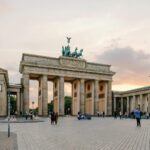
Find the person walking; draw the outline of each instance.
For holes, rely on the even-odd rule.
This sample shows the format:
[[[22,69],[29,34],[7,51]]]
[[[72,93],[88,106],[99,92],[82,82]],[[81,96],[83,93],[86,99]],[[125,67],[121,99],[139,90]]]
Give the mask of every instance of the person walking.
[[[28,118],[28,112],[26,110],[25,115],[26,121]]]
[[[114,118],[117,119],[117,111],[115,111],[114,114]]]
[[[146,112],[146,119],[149,119],[149,112]]]
[[[141,117],[141,113],[139,108],[138,108],[134,110],[134,114],[137,122],[137,128],[138,126],[141,127],[141,121],[140,123]]]
[[[53,124],[55,119],[55,115],[53,111],[51,114],[51,124]]]
[[[122,118],[122,112],[120,110],[119,114],[121,120]]]
[[[55,116],[55,123],[57,126],[58,118],[58,113],[56,111]]]
[[[102,115],[104,119],[105,116],[105,112],[103,110]]]

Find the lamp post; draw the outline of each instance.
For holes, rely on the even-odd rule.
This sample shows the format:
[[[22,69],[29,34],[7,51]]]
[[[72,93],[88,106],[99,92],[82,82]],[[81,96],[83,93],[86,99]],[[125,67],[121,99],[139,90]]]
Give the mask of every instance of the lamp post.
[[[8,92],[8,137],[10,137],[10,92]]]

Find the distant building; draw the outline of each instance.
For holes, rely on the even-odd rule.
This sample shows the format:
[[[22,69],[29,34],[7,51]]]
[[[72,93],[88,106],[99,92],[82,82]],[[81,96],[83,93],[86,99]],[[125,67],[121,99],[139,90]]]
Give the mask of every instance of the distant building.
[[[7,70],[0,68],[0,116],[5,116],[7,113],[7,91],[9,84],[8,74]]]
[[[150,86],[148,86],[146,87],[140,88],[127,91],[120,92],[118,91],[113,91],[113,100],[112,104],[113,102],[112,109],[114,111],[118,111],[118,112],[120,111],[124,113],[126,112],[129,113],[133,111],[134,109],[138,107],[143,112],[150,112]]]
[[[8,107],[8,92],[11,95],[15,95],[16,97],[16,102],[17,110],[16,110],[18,113],[19,115],[22,107],[23,107],[22,104],[22,99],[21,101],[22,97],[22,86],[17,84],[15,85],[11,85],[9,84],[8,71],[4,69],[0,68],[0,116],[5,116],[7,115]]]

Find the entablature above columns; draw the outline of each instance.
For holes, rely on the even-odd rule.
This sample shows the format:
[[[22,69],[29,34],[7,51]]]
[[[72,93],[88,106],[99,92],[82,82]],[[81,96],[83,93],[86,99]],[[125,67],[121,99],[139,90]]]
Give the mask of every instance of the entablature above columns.
[[[92,73],[96,73],[101,74],[112,75],[116,74],[110,70],[110,65],[87,62],[85,59],[74,58],[68,57],[63,57],[55,58],[42,56],[27,54],[23,54],[21,63],[20,64],[20,73],[23,73],[24,71],[24,67],[26,66],[42,68],[52,69],[56,69],[70,71],[78,71]]]
[[[33,74],[40,75],[55,76],[73,77],[76,78],[82,78],[86,79],[99,80],[111,81],[112,80],[112,76],[111,74],[93,73],[81,71],[68,70],[60,69],[46,68],[38,67],[24,66],[23,74]]]

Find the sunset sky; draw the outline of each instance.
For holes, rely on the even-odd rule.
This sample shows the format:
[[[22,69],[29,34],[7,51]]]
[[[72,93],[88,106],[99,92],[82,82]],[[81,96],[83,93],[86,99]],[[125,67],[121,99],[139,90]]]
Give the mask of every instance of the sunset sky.
[[[9,70],[10,83],[20,83],[19,64],[21,59],[22,53],[28,53],[53,57],[59,57],[61,54],[61,47],[66,44],[66,36],[71,36],[71,48],[73,49],[76,47],[85,49],[84,50],[83,58],[91,62],[111,64],[112,66],[112,70],[116,72],[116,74],[113,79],[113,90],[127,90],[150,85],[150,61],[150,0],[54,0],[0,0],[0,67]],[[31,83],[31,91],[37,90],[37,83]],[[49,86],[49,95],[52,95],[51,86]],[[66,92],[69,91],[69,86],[66,85]],[[34,94],[31,94],[31,99],[35,99]]]

